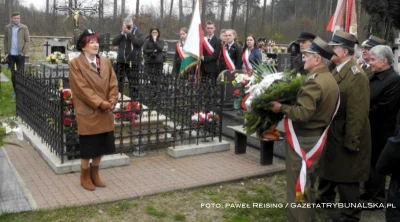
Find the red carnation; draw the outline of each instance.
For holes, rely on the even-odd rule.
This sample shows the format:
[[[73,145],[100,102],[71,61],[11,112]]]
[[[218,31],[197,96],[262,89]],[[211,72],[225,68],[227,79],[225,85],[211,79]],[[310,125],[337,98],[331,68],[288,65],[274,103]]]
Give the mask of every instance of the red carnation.
[[[126,107],[126,110],[131,110],[131,104],[129,102]]]
[[[205,123],[206,119],[200,116],[200,123]]]
[[[240,90],[238,89],[236,89],[233,94],[236,96],[238,96],[240,94]]]
[[[71,94],[70,90],[64,90],[63,93],[63,97],[64,99],[68,99],[71,95]]]
[[[71,123],[71,118],[65,117],[67,118],[64,118],[63,122],[65,126],[69,126]]]
[[[121,114],[119,113],[115,113],[115,118],[119,119],[121,116]]]

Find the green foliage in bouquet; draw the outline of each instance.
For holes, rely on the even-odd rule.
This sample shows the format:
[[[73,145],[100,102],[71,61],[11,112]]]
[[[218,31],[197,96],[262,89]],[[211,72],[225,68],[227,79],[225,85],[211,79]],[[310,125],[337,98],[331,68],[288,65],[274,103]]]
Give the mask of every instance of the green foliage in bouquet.
[[[252,74],[255,78],[254,84],[257,84],[261,82],[265,75],[269,74],[273,74],[278,72],[274,66],[267,63],[263,63],[261,62],[258,64],[252,64],[252,65],[254,69]]]
[[[257,97],[253,98],[250,111],[249,111],[243,115],[246,120],[244,126],[246,133],[250,135],[256,132],[258,136],[262,136],[264,132],[268,130],[271,126],[276,124],[283,119],[283,113],[275,113],[271,111],[272,106],[271,101],[277,101],[283,104],[288,104],[292,105],[295,104],[298,93],[302,83],[304,82],[305,77],[296,77],[292,72],[288,71],[289,72],[285,72],[283,79],[274,81],[269,88]]]

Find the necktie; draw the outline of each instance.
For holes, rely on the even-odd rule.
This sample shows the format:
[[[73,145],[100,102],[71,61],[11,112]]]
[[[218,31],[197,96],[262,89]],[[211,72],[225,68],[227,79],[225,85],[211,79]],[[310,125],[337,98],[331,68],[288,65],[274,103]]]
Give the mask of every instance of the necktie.
[[[226,48],[229,52],[229,45],[227,43]]]
[[[208,42],[210,42],[211,38],[208,38]]]
[[[91,62],[91,64],[96,70],[97,72],[97,65],[93,62]]]

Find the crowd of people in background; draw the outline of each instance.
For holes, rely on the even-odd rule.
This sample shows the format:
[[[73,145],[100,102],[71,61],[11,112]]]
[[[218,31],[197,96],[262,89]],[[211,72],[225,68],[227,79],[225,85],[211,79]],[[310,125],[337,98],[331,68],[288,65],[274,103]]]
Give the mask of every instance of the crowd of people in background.
[[[302,85],[295,105],[286,105],[274,101],[272,111],[283,113],[293,121],[293,128],[297,135],[300,148],[308,152],[315,146],[328,127],[326,143],[318,157],[308,166],[306,187],[303,197],[296,192],[297,177],[300,173],[303,159],[291,148],[286,146],[286,161],[288,202],[334,203],[338,192],[341,203],[355,204],[360,203],[370,203],[369,208],[379,208],[381,203],[389,203],[393,206],[386,209],[386,221],[399,221],[400,213],[400,76],[393,68],[393,52],[383,39],[372,35],[361,44],[362,54],[358,61],[355,57],[356,47],[359,43],[355,35],[341,31],[336,31],[329,43],[309,32],[301,32],[297,40],[301,53],[292,59],[292,70],[306,76],[306,80]],[[111,62],[98,56],[99,44],[99,36],[93,31],[87,28],[79,37],[76,45],[81,55],[70,63],[69,77],[74,103],[81,150],[81,184],[87,191],[106,186],[99,175],[99,166],[102,156],[115,151],[113,135],[114,122],[112,112],[118,98],[118,82],[122,81],[119,71],[115,74]],[[256,39],[252,34],[247,35],[243,46],[237,42],[237,32],[232,29],[221,29],[219,37],[215,35],[216,25],[209,20],[205,25],[205,33],[201,63],[201,76],[216,81],[219,73],[225,70],[245,72],[250,75],[255,66],[263,61],[259,45],[265,44],[266,38]],[[145,68],[161,71],[165,59],[162,52],[165,44],[161,37],[161,30],[152,26],[147,36],[134,24],[131,18],[127,18],[123,21],[121,32],[113,38],[112,45],[118,46],[117,70],[141,67],[143,54]],[[20,23],[20,13],[12,13],[11,24],[5,28],[4,48],[11,65],[23,72],[25,56],[29,48],[29,32],[27,27]],[[360,221],[362,209],[358,204],[340,210],[340,215],[331,218],[331,221]],[[181,28],[179,32],[180,40],[176,45],[173,69],[173,73],[180,73],[180,67],[183,56],[182,48],[187,40],[188,28]],[[289,221],[315,221],[315,209],[291,208],[289,212]],[[385,191],[386,175],[391,175],[389,190]],[[194,69],[183,71],[183,77],[194,73]],[[15,90],[15,69],[12,68],[12,82]],[[127,76],[130,81],[138,81],[135,76]]]

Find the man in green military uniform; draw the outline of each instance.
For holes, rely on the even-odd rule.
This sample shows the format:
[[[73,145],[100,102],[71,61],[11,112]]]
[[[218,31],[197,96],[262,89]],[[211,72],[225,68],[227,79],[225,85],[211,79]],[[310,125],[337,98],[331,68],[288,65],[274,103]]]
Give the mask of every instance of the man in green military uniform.
[[[329,71],[327,65],[334,53],[331,47],[324,41],[318,37],[316,37],[309,48],[304,51],[305,61],[304,67],[309,73],[299,92],[295,105],[287,105],[274,101],[272,111],[276,113],[281,112],[293,121],[293,128],[301,148],[304,152],[309,153],[321,138],[321,135],[329,124],[335,111],[339,96],[339,91],[335,80]],[[319,159],[318,155],[307,170],[306,177],[306,181],[303,196],[296,187],[296,183],[299,178],[302,165],[302,159],[293,148],[286,143],[286,163],[287,189],[287,199],[288,203],[292,203],[300,201],[311,203],[315,203],[316,194],[314,187],[315,178],[314,173]],[[288,217],[289,221],[316,221],[315,210],[310,208],[289,208],[288,213]],[[323,149],[323,142],[320,148]],[[286,140],[291,140],[288,136]]]
[[[340,196],[340,202],[345,203],[358,203],[360,194],[360,182],[364,181],[368,178],[371,154],[371,146],[370,127],[368,118],[370,99],[369,81],[366,75],[357,65],[356,61],[353,57],[354,53],[354,47],[358,42],[354,35],[340,31],[336,31],[330,43],[337,56],[333,56],[331,60],[336,66],[332,73],[339,87],[341,103],[338,111],[329,130],[326,147],[321,157],[318,173],[320,177],[318,189],[320,194],[316,202],[329,203],[334,203],[336,195],[335,188],[337,188]],[[361,217],[361,209],[357,208],[342,208],[340,216],[334,218],[330,221],[359,221]]]
[[[362,52],[362,56],[363,62],[361,65],[361,67],[367,76],[370,76],[372,73],[371,67],[369,63],[370,61],[370,54],[369,52],[372,47],[379,45],[385,45],[386,43],[386,41],[380,38],[373,35],[371,35],[368,39],[363,42],[361,46]]]

